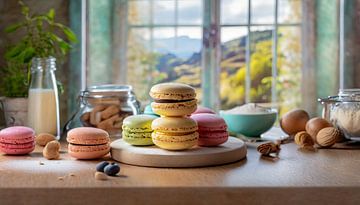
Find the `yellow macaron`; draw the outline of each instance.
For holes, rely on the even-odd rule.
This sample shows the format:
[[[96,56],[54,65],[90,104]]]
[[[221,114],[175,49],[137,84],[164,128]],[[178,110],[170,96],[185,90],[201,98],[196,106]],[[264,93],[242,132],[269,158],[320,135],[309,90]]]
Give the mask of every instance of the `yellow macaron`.
[[[196,122],[190,118],[186,117],[163,117],[155,119],[152,123],[152,128],[154,131],[152,134],[152,139],[155,145],[161,148],[168,150],[183,150],[188,149],[192,147],[197,144],[199,136],[197,131],[198,127]]]
[[[188,85],[179,83],[162,83],[153,86],[150,91],[150,96],[155,100],[151,105],[154,112],[162,116],[184,116],[189,115],[195,111],[197,107],[196,93],[194,88]]]

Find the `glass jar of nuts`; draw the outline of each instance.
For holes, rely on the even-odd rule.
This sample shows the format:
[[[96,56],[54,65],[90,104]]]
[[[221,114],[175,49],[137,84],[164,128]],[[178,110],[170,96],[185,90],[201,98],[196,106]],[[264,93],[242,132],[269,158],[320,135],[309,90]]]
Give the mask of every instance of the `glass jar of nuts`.
[[[113,137],[117,137],[121,136],[121,132],[122,122],[124,118],[130,115],[135,115],[140,113],[140,104],[132,90],[132,87],[128,85],[100,85],[98,86],[92,86],[81,92],[79,96],[79,107],[75,115],[65,124],[65,132],[73,128],[82,126],[99,128],[105,130]]]

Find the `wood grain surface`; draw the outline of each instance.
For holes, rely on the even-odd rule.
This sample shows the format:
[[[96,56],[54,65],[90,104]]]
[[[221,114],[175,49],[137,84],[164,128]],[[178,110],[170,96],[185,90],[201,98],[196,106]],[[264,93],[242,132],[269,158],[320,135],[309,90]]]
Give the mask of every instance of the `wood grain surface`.
[[[320,149],[315,152],[298,150],[293,143],[283,145],[278,159],[262,157],[257,153],[254,145],[249,145],[247,158],[235,163],[219,166],[199,168],[158,168],[140,167],[121,164],[121,176],[113,177],[106,181],[98,181],[94,179],[95,165],[101,160],[87,161],[81,161],[70,158],[65,151],[67,146],[63,144],[62,159],[50,161],[43,158],[39,146],[33,154],[25,156],[8,156],[0,155],[0,204],[84,204],[108,204],[116,202],[123,204],[220,204],[230,204],[244,202],[255,204],[263,203],[270,204],[288,203],[295,204],[339,204],[360,204],[360,152],[357,148],[345,149]]]
[[[233,137],[229,137],[228,141],[219,146],[213,147],[203,147],[195,146],[191,149],[179,151],[170,151],[162,149],[156,146],[133,146],[120,139],[116,140],[111,143],[111,157],[115,160],[126,164],[151,167],[179,168],[181,167],[185,168],[210,166],[226,164],[238,161],[245,158],[247,151],[245,143],[240,139]]]

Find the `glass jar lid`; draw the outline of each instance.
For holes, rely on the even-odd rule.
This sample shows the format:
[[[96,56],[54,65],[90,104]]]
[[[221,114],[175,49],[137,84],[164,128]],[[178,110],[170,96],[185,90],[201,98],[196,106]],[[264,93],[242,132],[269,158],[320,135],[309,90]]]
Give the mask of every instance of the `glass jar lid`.
[[[360,89],[358,88],[354,88],[352,89],[339,89],[338,95],[334,96],[329,96],[326,98],[322,98],[318,100],[319,102],[323,103],[327,103],[346,102],[360,102]]]
[[[106,85],[97,85],[88,87],[88,88],[80,93],[80,97],[91,98],[128,98],[134,96],[134,94],[132,90],[132,86],[128,85],[123,85],[110,84]]]

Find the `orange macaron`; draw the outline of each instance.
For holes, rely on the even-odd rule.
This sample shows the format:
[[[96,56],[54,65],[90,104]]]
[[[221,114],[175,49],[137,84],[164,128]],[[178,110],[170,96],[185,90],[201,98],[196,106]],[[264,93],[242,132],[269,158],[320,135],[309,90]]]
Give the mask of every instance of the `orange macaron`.
[[[69,143],[68,148],[68,153],[73,157],[79,159],[96,159],[100,158],[109,153],[110,149],[110,141],[109,134],[105,131],[101,129],[90,127],[81,127],[79,128],[75,128],[71,130],[67,133],[67,142]]]

